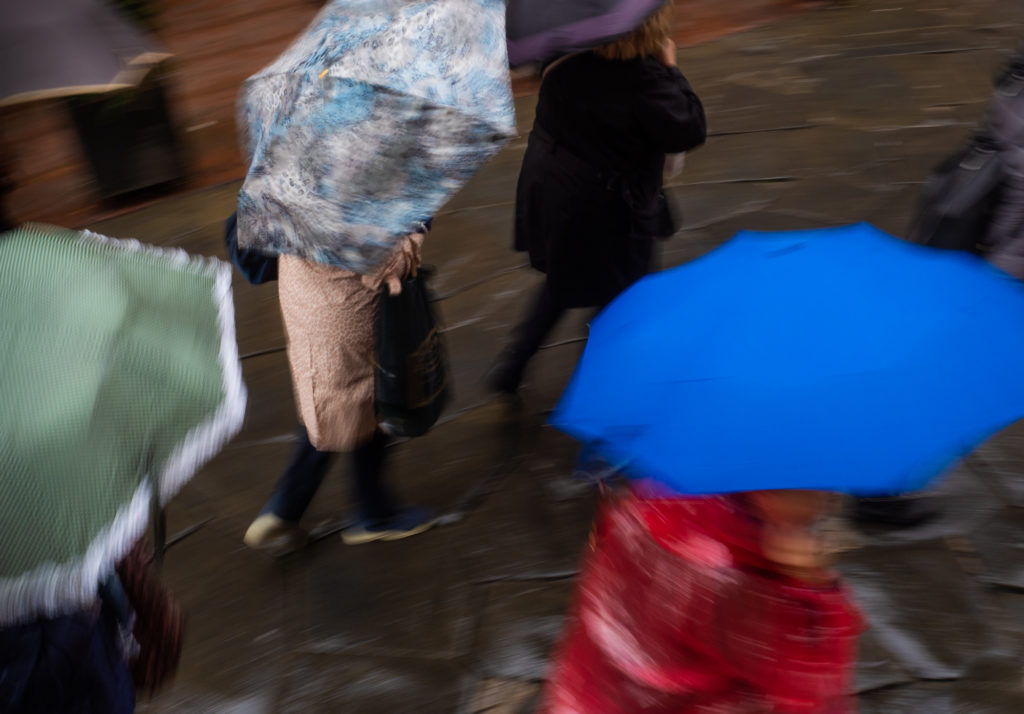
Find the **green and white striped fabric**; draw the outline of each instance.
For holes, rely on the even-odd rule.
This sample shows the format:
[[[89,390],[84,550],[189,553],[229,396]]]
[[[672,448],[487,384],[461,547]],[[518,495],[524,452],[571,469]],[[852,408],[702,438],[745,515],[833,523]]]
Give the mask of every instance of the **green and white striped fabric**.
[[[153,486],[158,487],[160,503],[168,501],[242,426],[246,397],[235,338],[230,266],[217,260],[101,236],[45,226],[27,226],[0,235],[0,570],[0,626],[70,612],[94,602],[98,583],[146,529]]]

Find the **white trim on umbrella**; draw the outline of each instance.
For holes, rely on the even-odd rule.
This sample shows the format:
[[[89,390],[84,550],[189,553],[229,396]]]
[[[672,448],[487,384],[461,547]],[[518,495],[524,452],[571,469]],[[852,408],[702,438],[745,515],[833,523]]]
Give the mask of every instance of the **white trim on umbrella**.
[[[145,478],[136,490],[130,502],[119,510],[110,524],[97,535],[82,558],[60,563],[46,564],[20,576],[0,578],[0,626],[7,626],[43,617],[55,617],[90,607],[96,602],[99,581],[113,571],[115,565],[144,533],[150,517],[151,479]],[[212,417],[192,429],[167,460],[157,478],[160,488],[160,503],[164,504],[242,428],[247,396],[242,376],[235,333],[233,297],[231,290],[231,266],[215,258],[191,255],[180,249],[151,246],[129,239],[116,239],[84,230],[83,239],[107,244],[131,251],[143,251],[168,259],[178,265],[214,279],[213,300],[217,307],[220,336],[219,361],[222,369],[224,397]]]

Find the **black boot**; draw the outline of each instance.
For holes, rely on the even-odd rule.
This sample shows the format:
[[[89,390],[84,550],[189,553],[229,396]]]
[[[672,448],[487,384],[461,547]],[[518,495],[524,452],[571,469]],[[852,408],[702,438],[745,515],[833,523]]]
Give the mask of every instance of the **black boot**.
[[[909,527],[921,524],[937,516],[939,511],[932,497],[913,496],[909,497],[879,498],[858,498],[852,515],[853,520],[861,524],[870,524]]]
[[[502,352],[486,374],[485,379],[486,387],[492,392],[510,395],[516,394],[522,380],[527,361],[517,357],[514,349],[509,348]]]

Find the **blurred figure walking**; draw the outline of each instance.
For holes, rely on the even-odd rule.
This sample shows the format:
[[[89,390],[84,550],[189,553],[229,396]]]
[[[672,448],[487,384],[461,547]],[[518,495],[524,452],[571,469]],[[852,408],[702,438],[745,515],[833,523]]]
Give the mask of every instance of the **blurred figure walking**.
[[[831,495],[821,491],[760,491],[708,497],[663,496],[641,485],[605,503],[582,572],[571,617],[554,661],[539,711],[545,714],[596,712],[603,714],[678,714],[684,712],[748,712],[752,714],[846,714],[853,710],[849,694],[861,620],[836,576],[826,569],[823,544],[812,525],[827,508]]]
[[[676,65],[675,46],[668,38],[671,8],[669,2],[629,35],[609,44],[562,58],[547,67],[540,91],[535,121],[523,162],[516,196],[515,249],[529,252],[531,265],[547,277],[487,378],[488,386],[497,392],[516,393],[529,360],[567,309],[577,307],[602,307],[650,269],[655,238],[671,236],[674,230],[661,183],[666,154],[686,151],[703,144],[706,133],[704,110],[700,101]]]
[[[331,466],[335,452],[351,452],[353,499],[357,509],[357,523],[342,533],[343,540],[350,544],[402,538],[425,531],[435,523],[435,514],[425,509],[400,506],[382,479],[388,438],[378,426],[375,404],[376,315],[381,289],[400,290],[400,279],[416,271],[423,234],[408,235],[381,268],[366,276],[284,254],[279,258],[279,291],[296,402],[301,422],[294,451],[269,500],[243,536],[246,545],[281,556],[305,545],[308,535],[298,524]]]
[[[1001,195],[993,213],[986,242],[991,246],[986,256],[993,264],[1020,279],[1024,279],[1024,44],[997,79],[996,86],[988,107],[987,121],[1000,153],[1003,172]]]
[[[300,547],[308,537],[298,524],[329,467],[334,452],[351,452],[358,524],[342,533],[347,544],[396,539],[422,532],[436,522],[432,512],[400,506],[381,479],[388,438],[379,425],[375,406],[376,324],[382,288],[398,293],[402,279],[415,274],[428,219],[514,134],[514,117],[503,30],[504,2],[496,0],[331,0],[297,39],[275,61],[245,81],[239,102],[240,124],[247,139],[250,167],[238,198],[238,249],[279,256],[278,273],[280,301],[288,342],[288,354],[301,427],[295,451],[272,496],[243,538],[250,547],[281,553]]]

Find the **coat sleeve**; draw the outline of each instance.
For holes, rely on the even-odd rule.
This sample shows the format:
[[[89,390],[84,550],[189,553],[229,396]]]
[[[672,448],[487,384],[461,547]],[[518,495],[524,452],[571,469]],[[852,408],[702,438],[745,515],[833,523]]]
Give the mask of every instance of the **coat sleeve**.
[[[676,153],[690,150],[704,143],[706,135],[706,120],[702,103],[678,68],[659,65],[651,67],[653,78],[637,105],[640,123],[644,131],[664,153]]]

